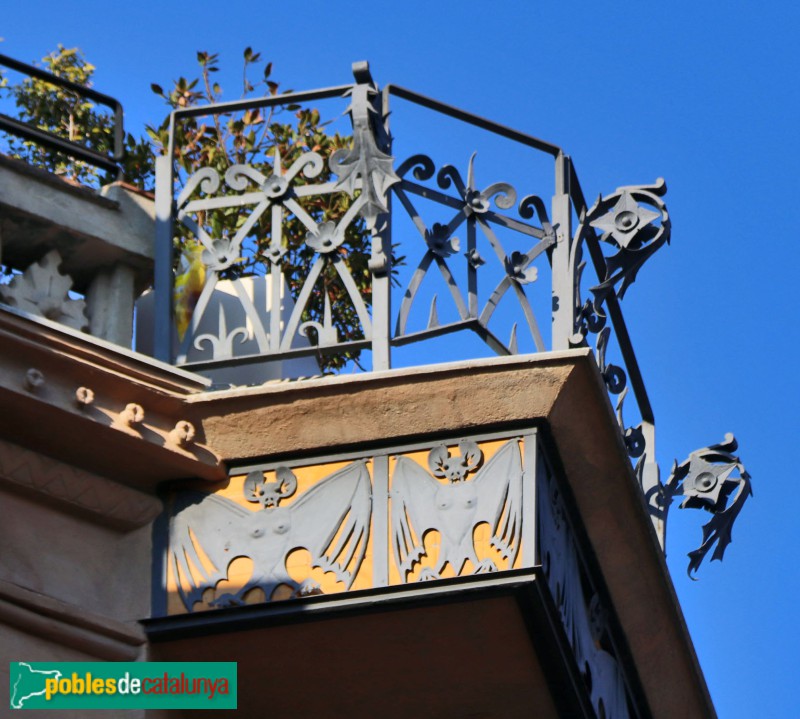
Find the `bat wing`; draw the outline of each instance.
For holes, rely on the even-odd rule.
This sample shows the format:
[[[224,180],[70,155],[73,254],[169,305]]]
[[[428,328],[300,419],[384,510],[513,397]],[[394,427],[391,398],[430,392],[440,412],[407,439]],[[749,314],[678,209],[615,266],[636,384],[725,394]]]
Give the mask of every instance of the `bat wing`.
[[[502,446],[486,464],[481,468],[473,481],[476,485],[477,497],[476,523],[487,522],[491,528],[492,534],[490,544],[501,552],[509,562],[509,568],[513,566],[518,553],[521,541],[522,465],[518,439],[513,439]]]
[[[223,497],[195,492],[184,492],[177,498],[170,523],[169,561],[173,571],[178,592],[186,607],[190,610],[195,602],[201,600],[204,590],[215,585],[227,577],[228,564],[238,555],[231,548],[246,546],[246,531],[242,526],[241,520],[251,514],[248,510]],[[209,570],[203,556],[209,559],[214,568]]]
[[[397,458],[392,480],[391,504],[392,544],[402,580],[425,553],[423,540],[425,532],[431,529],[439,529],[441,522],[436,507],[436,494],[441,485],[414,461],[403,456]]]
[[[337,471],[316,484],[292,505],[291,548],[305,548],[311,553],[313,565],[334,573],[349,589],[363,560],[368,540],[371,512],[371,485],[369,473],[364,461],[357,461]]]

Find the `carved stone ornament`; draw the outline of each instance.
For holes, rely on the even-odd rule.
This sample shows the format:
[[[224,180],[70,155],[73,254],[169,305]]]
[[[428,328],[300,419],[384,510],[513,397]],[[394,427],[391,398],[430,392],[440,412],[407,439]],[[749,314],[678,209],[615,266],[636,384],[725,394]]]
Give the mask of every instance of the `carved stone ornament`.
[[[69,297],[69,292],[73,284],[72,279],[58,270],[63,260],[57,250],[52,250],[39,261],[30,265],[23,274],[14,277],[8,285],[0,287],[0,298],[4,303],[30,314],[43,317],[79,330],[88,330],[89,323],[85,313],[85,302],[81,299],[73,299]]]

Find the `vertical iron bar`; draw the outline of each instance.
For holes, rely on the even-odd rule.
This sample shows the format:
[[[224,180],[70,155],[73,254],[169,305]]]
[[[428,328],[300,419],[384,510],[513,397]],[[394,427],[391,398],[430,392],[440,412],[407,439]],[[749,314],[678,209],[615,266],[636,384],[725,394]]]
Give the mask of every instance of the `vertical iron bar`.
[[[539,562],[538,551],[536,536],[538,519],[537,515],[538,489],[540,480],[538,435],[534,432],[523,437],[523,485],[522,500],[523,504],[522,519],[522,567],[526,568],[535,567]]]
[[[569,350],[569,341],[574,331],[574,285],[575,279],[570,260],[572,237],[572,217],[570,195],[570,158],[560,152],[555,161],[555,194],[552,201],[553,226],[556,233],[556,242],[552,254],[552,283],[553,305],[552,339],[551,346],[553,350]]]
[[[467,250],[468,290],[468,303],[469,315],[472,319],[478,317],[478,284],[477,269],[470,260],[477,249],[476,224],[475,216],[471,215],[467,220]]]
[[[283,305],[282,299],[283,281],[281,266],[276,262],[271,262],[270,277],[270,316],[269,341],[270,353],[279,354],[282,339],[281,332]],[[281,205],[276,204],[272,206],[271,217],[271,242],[273,246],[278,247],[282,246],[282,232],[283,210]]]
[[[655,423],[653,419],[643,418],[641,427],[645,443],[645,450],[642,458],[643,464],[640,477],[641,487],[650,510],[650,515],[663,551],[666,553],[666,520],[669,507],[666,503],[660,478],[660,469],[656,460],[655,439]]]
[[[372,513],[373,521],[372,535],[373,587],[384,587],[389,585],[389,563],[390,559],[389,536],[389,457],[385,455],[375,456],[373,462],[373,509]]]
[[[173,273],[172,269],[173,257],[173,201],[172,197],[173,183],[172,155],[164,155],[156,158],[155,169],[155,213],[156,217],[154,259],[154,287],[155,301],[154,340],[153,345],[155,358],[171,364],[172,361],[173,285]]]
[[[390,190],[385,193],[388,212],[384,215],[380,215],[373,230],[372,245],[372,259],[381,261],[370,267],[372,278],[372,368],[376,371],[391,369],[391,282],[392,260],[391,225],[392,219],[392,195]],[[391,139],[388,123],[389,110],[388,105],[388,93],[380,93],[380,105],[376,101],[378,116],[377,122],[382,123],[382,132],[377,132],[378,128],[373,127],[376,137],[376,143],[386,154],[391,154]]]
[[[373,272],[372,283],[373,293],[372,312],[372,367],[376,371],[391,369],[390,330],[391,302],[390,293],[390,276],[389,272],[378,274]],[[387,201],[391,204],[391,198]]]

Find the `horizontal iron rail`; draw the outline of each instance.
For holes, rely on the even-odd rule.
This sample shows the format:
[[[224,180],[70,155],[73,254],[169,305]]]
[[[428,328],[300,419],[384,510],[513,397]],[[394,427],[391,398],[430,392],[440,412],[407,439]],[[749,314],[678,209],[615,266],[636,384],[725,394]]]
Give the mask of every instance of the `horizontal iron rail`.
[[[202,105],[176,109],[170,114],[168,156],[173,159],[175,155],[175,126],[181,119],[237,112],[265,107],[271,107],[289,104],[306,102],[314,100],[342,97],[353,88],[353,85],[343,85],[324,88],[283,94],[254,99],[253,98],[227,102]],[[170,164],[168,184],[172,183],[173,169]]]
[[[561,148],[538,138],[521,132],[514,129],[423,95],[397,85],[389,84],[384,87],[385,92],[478,127],[549,154],[555,157],[562,153]]]
[[[121,172],[119,164],[124,159],[124,115],[121,103],[113,97],[55,75],[42,69],[0,54],[0,65],[57,86],[62,87],[110,108],[114,115],[113,135],[114,139],[114,151],[106,155],[51,133],[0,113],[0,128],[54,150],[60,151],[75,158],[106,170]]]
[[[17,120],[0,113],[0,129],[4,130],[52,150],[62,152],[99,168],[113,172],[122,172],[116,161],[102,154],[81,146],[40,129]]]
[[[289,93],[253,99],[246,99],[221,103],[217,103],[176,109],[172,113],[173,118],[205,116],[273,106],[305,102],[312,100],[325,99],[344,96],[354,85],[343,85],[326,88]]]
[[[340,343],[335,345],[327,345],[323,346],[313,345],[281,351],[277,353],[256,354],[219,359],[197,360],[180,363],[180,367],[196,372],[204,369],[223,368],[235,366],[242,366],[262,362],[266,359],[275,361],[287,359],[300,358],[308,356],[344,353],[348,351],[367,350],[371,348],[371,340],[359,339]]]

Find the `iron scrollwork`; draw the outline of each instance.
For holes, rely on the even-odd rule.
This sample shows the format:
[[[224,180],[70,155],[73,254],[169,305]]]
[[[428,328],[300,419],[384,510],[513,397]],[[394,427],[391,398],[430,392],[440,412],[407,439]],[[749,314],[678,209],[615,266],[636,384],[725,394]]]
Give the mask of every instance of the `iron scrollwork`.
[[[666,206],[662,199],[667,190],[665,181],[660,178],[653,184],[621,187],[609,195],[599,197],[593,206],[581,213],[581,221],[572,246],[570,266],[575,278],[575,328],[570,343],[576,347],[584,342],[587,332],[598,333],[606,326],[607,317],[605,306],[611,295],[621,300],[644,264],[659,249],[670,241],[671,223]],[[593,300],[582,302],[580,287],[585,264],[583,260],[584,242],[591,242],[590,251],[597,245],[593,230],[601,231],[600,241],[617,249],[613,255],[600,259],[598,247],[593,258],[600,283],[589,288]]]
[[[518,353],[518,323],[536,352],[549,348],[542,330],[553,324],[553,349],[588,346],[593,333],[598,367],[615,406],[619,428],[662,541],[666,511],[674,495],[684,494],[683,506],[702,506],[715,514],[705,528],[703,544],[691,557],[694,572],[715,542],[714,558],[720,558],[730,539],[730,526],[752,490],[742,467],[737,481],[717,474],[719,489],[716,494],[693,482],[698,462],[734,464],[726,443],[695,452],[662,484],[655,458],[655,420],[619,304],[649,258],[670,241],[671,223],[664,200],[666,182],[620,187],[588,207],[570,159],[560,149],[529,137],[525,143],[556,157],[556,189],[550,208],[537,194],[521,198],[507,181],[478,185],[475,152],[469,158],[464,174],[452,164],[438,167],[428,155],[414,154],[395,169],[387,121],[391,86],[380,93],[365,63],[354,65],[355,85],[335,90],[338,97],[346,97],[353,130],[352,147],[336,151],[326,162],[317,152],[306,152],[287,167],[278,153],[261,166],[234,165],[224,175],[207,166],[190,176],[173,206],[172,183],[167,184],[173,215],[195,238],[204,280],[177,362],[226,363],[236,356],[299,357],[341,348],[372,349],[373,368],[390,368],[393,347],[469,329],[500,356]],[[231,268],[241,261],[245,240],[251,241],[257,226],[270,238],[258,237],[258,256],[271,280],[268,302],[257,303],[240,278],[235,278],[225,304],[211,302],[220,279],[235,275]],[[421,239],[397,312],[392,312],[390,275],[393,226],[404,221],[404,211]],[[284,293],[285,221],[293,215],[313,255],[299,280],[294,305]],[[342,255],[345,233],[355,225],[370,232],[373,241],[368,266],[372,287],[362,295]],[[336,193],[350,196],[345,214],[335,221],[319,222],[304,209],[304,199]],[[321,285],[332,278],[354,317],[355,334],[347,342],[337,334],[335,305],[326,291],[316,305]],[[421,488],[440,481],[409,466],[398,473],[397,502],[407,501],[418,522],[438,527],[443,516],[419,514],[417,503],[403,494],[403,487],[417,477]],[[239,208],[242,220],[225,236],[214,236],[206,217],[215,211],[232,212]],[[444,284],[441,298],[431,292],[416,329],[408,319],[428,288],[419,289],[431,278]],[[546,258],[552,270],[552,312],[540,304]],[[500,303],[514,304],[515,322],[500,338]],[[477,485],[484,469],[468,468],[452,487]],[[639,418],[626,425],[622,407],[631,393]],[[440,217],[424,219],[416,204],[419,198],[435,205]],[[471,557],[467,546],[449,539],[453,561]],[[508,130],[474,117],[468,120],[507,137]],[[405,90],[398,94],[428,107],[430,102]],[[511,246],[505,241],[509,230],[526,244]],[[190,347],[213,356],[186,359]],[[400,535],[415,523],[408,514],[405,527],[398,516]],[[572,233],[573,212],[579,216],[578,228]],[[405,550],[410,556],[419,550],[413,542]],[[267,305],[286,313],[259,311]],[[445,317],[444,302],[450,300],[450,317]],[[214,321],[200,326],[204,313]],[[236,302],[242,311],[227,313]]]
[[[459,318],[448,325],[447,329],[465,328],[475,330],[498,354],[513,354],[517,352],[516,324],[507,343],[499,339],[488,326],[501,300],[509,291],[515,295],[537,352],[545,349],[545,342],[532,306],[524,288],[538,279],[538,270],[532,263],[555,244],[555,236],[544,202],[535,195],[525,196],[518,205],[519,219],[501,213],[516,206],[518,194],[512,185],[505,182],[492,183],[479,190],[475,180],[475,152],[469,158],[466,181],[454,165],[445,165],[437,173],[435,163],[426,155],[413,155],[397,168],[402,182],[393,187],[393,191],[415,225],[425,244],[426,249],[405,291],[396,323],[395,338],[432,336],[441,330],[436,307],[437,297],[432,298],[428,324],[422,332],[408,333],[408,321],[412,306],[431,267],[435,265],[445,282]],[[411,199],[413,193],[455,211],[449,222],[426,224]],[[500,280],[481,309],[478,296],[479,272],[490,260],[494,254],[502,269]],[[492,225],[499,225],[534,239],[535,243],[526,251],[514,250],[507,253]],[[456,279],[453,266],[463,254],[467,277],[466,296]],[[436,176],[438,190],[413,182],[408,175],[423,182]],[[490,250],[486,255],[477,248],[479,235],[487,239]],[[466,242],[455,235],[466,224]],[[538,217],[541,227],[528,223],[534,216]],[[455,190],[451,195],[440,190]]]
[[[281,236],[281,223],[286,212],[294,215],[306,229],[306,243],[316,254],[283,329],[277,319],[266,326],[253,300],[238,277],[231,280],[233,290],[246,318],[246,326],[234,327],[230,333],[222,326],[226,319],[220,305],[219,341],[211,344],[214,359],[225,359],[233,354],[227,334],[239,333],[256,341],[260,354],[275,354],[292,350],[299,336],[308,336],[309,329],[314,328],[319,346],[332,346],[339,342],[333,323],[329,297],[326,293],[321,321],[302,321],[302,317],[327,262],[332,264],[355,310],[365,338],[370,339],[371,319],[366,305],[346,264],[335,251],[344,241],[346,229],[368,205],[368,194],[362,192],[338,222],[317,223],[298,201],[302,197],[347,190],[358,181],[360,171],[351,167],[349,180],[340,189],[336,183],[296,184],[301,172],[306,181],[319,177],[325,166],[323,158],[316,152],[305,152],[287,168],[283,167],[282,159],[276,148],[271,171],[266,173],[250,165],[234,165],[225,172],[224,181],[227,188],[237,194],[220,194],[222,179],[214,168],[202,168],[189,177],[177,201],[177,218],[192,234],[202,249],[198,257],[204,268],[204,283],[193,312],[190,330],[187,334],[178,361],[183,362],[190,347],[200,350],[210,334],[196,336],[197,328],[209,308],[219,281],[232,266],[242,261],[244,243],[264,214],[270,211],[272,218],[272,236],[262,256],[272,270],[271,307],[284,305],[281,266],[286,251]],[[232,236],[211,237],[200,218],[214,212],[239,207],[251,207],[249,214]]]

